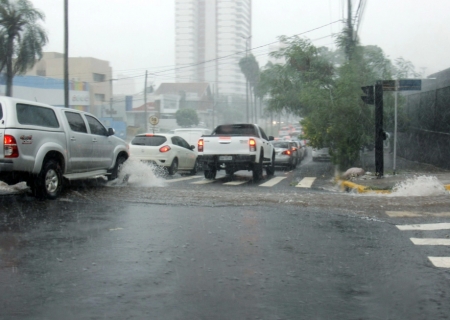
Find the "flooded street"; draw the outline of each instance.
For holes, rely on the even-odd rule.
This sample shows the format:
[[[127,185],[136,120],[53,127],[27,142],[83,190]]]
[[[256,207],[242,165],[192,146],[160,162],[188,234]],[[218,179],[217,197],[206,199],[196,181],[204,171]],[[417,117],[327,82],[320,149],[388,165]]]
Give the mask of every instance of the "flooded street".
[[[418,249],[394,225],[423,219],[408,220],[391,219],[384,214],[388,209],[428,207],[428,211],[438,210],[448,199],[448,195],[420,198],[366,196],[321,191],[296,193],[282,191],[274,197],[267,192],[242,192],[164,188],[164,180],[158,178],[159,187],[144,187],[130,179],[128,186],[100,186],[92,181],[90,185],[72,186],[60,200],[40,202],[25,194],[1,198],[0,273],[2,319],[151,319],[319,319],[342,318],[383,319],[447,319],[450,309],[446,302],[450,293],[447,285],[450,275],[446,269],[435,268],[427,259],[428,252]],[[447,218],[431,217],[435,223]],[[443,254],[442,249],[432,249],[433,253]],[[436,235],[445,236],[444,231],[434,231]]]
[[[205,180],[201,174],[164,176],[141,163],[128,162],[119,179],[109,182],[104,177],[70,184],[57,201],[36,201],[24,184],[1,187],[4,193],[0,198],[0,283],[4,289],[0,294],[1,319],[275,319],[448,319],[449,267],[445,267],[448,251],[446,246],[417,246],[409,237],[421,238],[428,243],[449,237],[448,227],[433,227],[432,231],[416,231],[413,226],[444,225],[450,216],[448,211],[450,196],[436,177],[424,176],[405,180],[390,194],[360,194],[343,191],[334,184],[329,163],[306,162],[296,171],[277,171],[273,179],[280,182],[266,187],[271,180],[266,177],[257,183],[244,171],[233,176],[219,175],[215,181]],[[296,187],[304,175],[318,176],[310,188]],[[405,231],[398,227],[406,224]]]

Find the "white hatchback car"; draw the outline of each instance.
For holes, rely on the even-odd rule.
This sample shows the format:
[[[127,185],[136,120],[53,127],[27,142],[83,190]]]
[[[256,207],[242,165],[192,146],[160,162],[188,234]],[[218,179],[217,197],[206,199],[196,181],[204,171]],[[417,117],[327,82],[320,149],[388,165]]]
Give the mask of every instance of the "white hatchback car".
[[[196,174],[198,165],[197,160],[197,156],[194,145],[189,145],[182,137],[172,134],[159,134],[145,133],[134,136],[130,144],[130,158],[152,163],[160,167],[164,167],[170,175],[172,175],[179,171],[186,171],[192,174]]]

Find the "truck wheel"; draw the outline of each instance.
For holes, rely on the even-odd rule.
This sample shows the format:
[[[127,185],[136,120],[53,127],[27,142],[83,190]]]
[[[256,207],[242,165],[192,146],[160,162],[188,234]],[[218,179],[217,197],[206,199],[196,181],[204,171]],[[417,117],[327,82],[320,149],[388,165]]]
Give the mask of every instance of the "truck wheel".
[[[110,175],[107,176],[107,177],[109,181],[113,180],[117,178],[121,170],[126,159],[124,156],[118,156],[116,160],[116,163]]]
[[[54,160],[49,160],[44,163],[40,173],[36,176],[32,184],[32,190],[37,199],[56,199],[60,194],[62,190],[63,182],[62,171],[60,166],[58,162]]]
[[[270,165],[267,167],[266,168],[266,172],[268,176],[270,176],[274,175],[275,171],[275,153],[273,153],[272,157],[272,161]]]
[[[207,169],[205,170],[204,171],[204,177],[207,179],[215,179],[217,170],[215,169]]]
[[[261,153],[260,156],[259,163],[254,165],[253,172],[253,179],[257,181],[257,180],[261,180],[263,176],[263,153]]]
[[[174,175],[178,170],[178,159],[176,158],[174,158],[172,162],[172,163],[168,169],[168,174],[170,175]]]

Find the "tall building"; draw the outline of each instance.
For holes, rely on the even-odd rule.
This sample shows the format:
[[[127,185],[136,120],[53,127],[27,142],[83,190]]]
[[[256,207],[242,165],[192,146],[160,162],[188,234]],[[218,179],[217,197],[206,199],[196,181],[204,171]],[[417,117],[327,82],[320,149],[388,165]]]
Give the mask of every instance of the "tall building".
[[[245,95],[246,89],[246,82],[238,64],[240,59],[245,56],[247,50],[251,49],[251,0],[176,0],[176,6],[176,78],[176,82],[209,82],[216,94],[223,95]]]

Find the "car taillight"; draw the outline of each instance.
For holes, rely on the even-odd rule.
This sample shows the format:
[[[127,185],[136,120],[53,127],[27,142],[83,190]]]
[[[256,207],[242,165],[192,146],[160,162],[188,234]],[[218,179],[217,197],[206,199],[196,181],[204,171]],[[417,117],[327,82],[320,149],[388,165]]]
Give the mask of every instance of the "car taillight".
[[[158,150],[163,153],[165,152],[169,152],[167,151],[171,150],[170,146],[166,145],[162,147]]]
[[[17,158],[19,155],[18,149],[16,141],[14,137],[10,135],[5,135],[4,138],[4,157],[7,158]]]
[[[253,139],[249,139],[249,150],[252,151],[256,151],[256,141]]]
[[[292,151],[296,151],[297,149],[298,148],[294,147],[293,146]]]
[[[198,147],[197,145],[198,152],[203,152],[204,148],[204,141],[203,139],[199,139],[198,142]]]
[[[291,150],[286,150],[282,152],[282,154],[287,155],[291,155]]]

